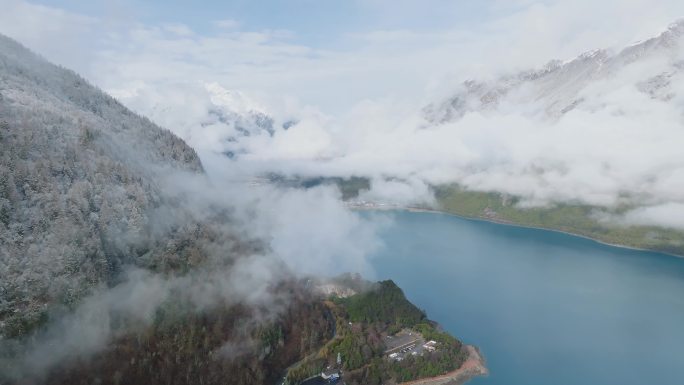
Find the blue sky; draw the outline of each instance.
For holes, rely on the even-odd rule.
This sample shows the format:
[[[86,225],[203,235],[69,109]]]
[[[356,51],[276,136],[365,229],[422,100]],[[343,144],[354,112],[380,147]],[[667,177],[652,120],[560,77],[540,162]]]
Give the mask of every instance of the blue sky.
[[[438,30],[456,26],[475,26],[498,11],[504,11],[510,7],[494,6],[491,1],[473,0],[462,0],[458,1],[438,0],[421,1],[405,0],[390,1],[382,0],[262,0],[203,1],[200,6],[197,2],[177,0],[161,1],[142,1],[126,0],[99,2],[89,2],[69,0],[55,1],[36,1],[35,3],[101,18],[107,18],[151,24],[168,23],[183,23],[200,33],[210,33],[214,27],[211,21],[228,19],[236,21],[241,29],[255,30],[280,29],[294,32],[298,41],[315,46],[334,46],[344,43],[345,36],[350,33],[361,33],[376,30],[408,29],[413,30]]]

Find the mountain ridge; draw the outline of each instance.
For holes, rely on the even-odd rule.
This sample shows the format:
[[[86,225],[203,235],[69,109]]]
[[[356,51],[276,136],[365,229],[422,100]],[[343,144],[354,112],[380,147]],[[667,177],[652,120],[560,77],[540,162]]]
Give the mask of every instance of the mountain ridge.
[[[650,78],[642,79],[644,83],[659,76],[681,72],[684,67],[684,58],[676,57],[676,49],[681,46],[684,35],[684,18],[673,23],[663,32],[657,36],[628,46],[616,52],[605,49],[597,49],[585,52],[574,58],[566,61],[552,60],[540,69],[524,71],[502,76],[493,81],[465,80],[458,92],[442,101],[429,104],[423,108],[423,115],[428,122],[434,124],[442,124],[457,121],[469,112],[493,113],[503,102],[523,104],[530,103],[536,106],[546,118],[557,119],[578,107],[584,101],[579,93],[594,81],[612,76],[621,69],[642,59],[657,55],[669,56],[671,72],[651,74]],[[653,88],[645,84],[642,88],[647,92]]]

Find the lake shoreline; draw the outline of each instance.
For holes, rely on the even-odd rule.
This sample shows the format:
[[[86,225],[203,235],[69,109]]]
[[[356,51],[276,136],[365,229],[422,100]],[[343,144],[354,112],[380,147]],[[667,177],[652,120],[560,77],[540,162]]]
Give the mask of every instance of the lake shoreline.
[[[400,383],[397,385],[462,385],[476,377],[489,375],[489,372],[484,359],[478,348],[472,345],[466,345],[465,348],[468,352],[468,357],[459,368],[443,375],[406,382]]]
[[[519,224],[515,222],[492,218],[467,216],[437,209],[406,206],[376,206],[372,207],[354,206],[346,206],[355,211],[402,211],[420,213],[427,213],[451,216],[462,219],[522,228],[529,229],[549,231],[568,235],[589,240],[602,245],[629,250],[654,253],[666,256],[680,259],[684,259],[684,255],[675,254],[651,249],[640,248],[626,245],[610,243],[590,236],[552,228]]]

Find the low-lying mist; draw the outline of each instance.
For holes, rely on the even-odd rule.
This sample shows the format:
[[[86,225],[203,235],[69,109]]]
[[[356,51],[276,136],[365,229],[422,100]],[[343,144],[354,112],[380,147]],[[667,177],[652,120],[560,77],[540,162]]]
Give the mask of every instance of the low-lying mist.
[[[161,205],[148,214],[154,230],[150,236],[161,242],[168,238],[168,259],[182,259],[173,253],[179,242],[195,242],[196,260],[178,262],[191,264],[187,269],[166,269],[162,271],[131,265],[123,265],[110,284],[102,283],[90,290],[90,294],[71,307],[52,306],[47,314],[48,321],[28,338],[6,339],[0,342],[0,367],[4,368],[3,378],[16,379],[31,378],[40,380],[52,370],[89,357],[107,349],[113,340],[134,333],[143,332],[159,319],[158,311],[169,304],[182,304],[185,312],[206,312],[218,307],[227,308],[238,305],[252,309],[249,316],[251,328],[276,320],[289,306],[292,294],[276,289],[281,282],[290,282],[311,277],[330,277],[346,272],[358,272],[369,278],[374,276],[369,260],[370,255],[382,245],[376,233],[387,219],[377,221],[364,219],[344,206],[336,188],[325,186],[305,190],[284,188],[209,177],[201,174],[164,169],[152,171],[165,202],[172,202],[171,206]],[[255,350],[248,342],[250,329],[245,329],[245,340],[226,341],[226,347],[216,354],[226,359],[235,359]],[[115,242],[124,251],[127,245],[139,242],[139,236],[122,231]],[[171,234],[187,224],[191,230],[189,235],[177,239]]]

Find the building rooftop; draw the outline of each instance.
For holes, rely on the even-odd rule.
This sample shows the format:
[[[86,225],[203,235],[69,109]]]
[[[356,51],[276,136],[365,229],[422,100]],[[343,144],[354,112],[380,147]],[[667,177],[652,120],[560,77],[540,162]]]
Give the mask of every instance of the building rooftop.
[[[331,369],[327,369],[321,373],[325,376],[330,376],[334,374],[339,374],[339,369],[337,368],[329,368]]]

